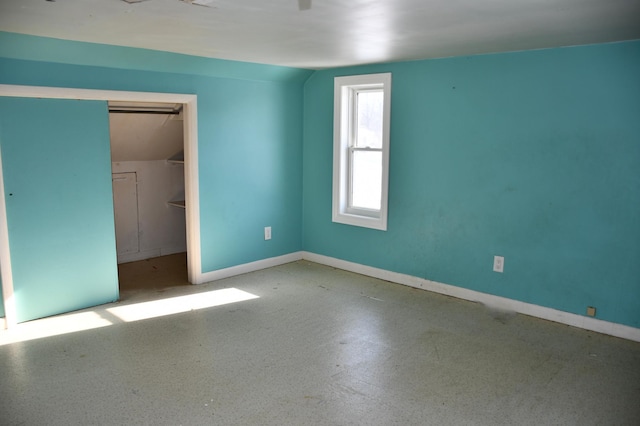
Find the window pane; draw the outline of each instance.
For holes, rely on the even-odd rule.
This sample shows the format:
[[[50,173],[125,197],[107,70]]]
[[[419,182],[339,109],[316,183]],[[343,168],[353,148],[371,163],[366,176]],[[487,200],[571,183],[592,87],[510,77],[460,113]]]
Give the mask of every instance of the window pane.
[[[375,91],[359,91],[357,94],[357,130],[355,146],[360,147],[382,148],[383,108],[384,93],[380,90]]]
[[[352,164],[352,190],[351,207],[380,210],[381,206],[382,161],[382,152],[378,151],[353,151]]]

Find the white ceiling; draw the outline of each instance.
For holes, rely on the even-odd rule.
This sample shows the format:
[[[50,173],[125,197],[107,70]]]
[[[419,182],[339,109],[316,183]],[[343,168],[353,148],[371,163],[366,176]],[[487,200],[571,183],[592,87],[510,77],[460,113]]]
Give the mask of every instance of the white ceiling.
[[[118,0],[0,0],[0,30],[56,38],[152,49],[208,57],[314,69],[350,65],[533,49],[640,39],[640,0],[313,0],[311,10],[299,11],[297,0],[211,0],[210,7],[192,5],[180,0],[148,0],[132,4]]]

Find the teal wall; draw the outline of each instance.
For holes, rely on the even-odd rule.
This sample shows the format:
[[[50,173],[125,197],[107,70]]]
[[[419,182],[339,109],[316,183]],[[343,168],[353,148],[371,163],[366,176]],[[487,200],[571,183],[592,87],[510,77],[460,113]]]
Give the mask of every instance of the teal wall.
[[[305,84],[303,170],[303,247],[307,251],[582,315],[588,306],[596,306],[599,319],[640,327],[640,41],[614,44],[334,69],[315,73]],[[333,82],[334,76],[380,72],[393,72],[388,232],[331,223]],[[492,271],[493,255],[506,256],[503,275]]]
[[[198,95],[198,135],[202,271],[207,272],[301,250],[302,128],[302,85],[311,72],[306,70],[201,58],[154,51],[64,41],[6,33],[0,33],[0,84],[12,84],[99,89],[186,93]],[[264,241],[263,230],[264,226],[272,226],[273,240]]]
[[[106,102],[93,101],[11,98],[0,98],[0,140],[15,303],[19,322],[114,301],[118,299],[118,287],[111,179],[110,143],[108,134],[109,124]]]
[[[368,66],[312,72],[305,70],[192,57],[160,52],[0,33],[0,83],[117,90],[189,93],[198,94],[198,118],[202,263],[204,272],[303,250],[583,315],[587,305],[597,307],[599,319],[640,327],[640,78],[640,42],[634,42]],[[393,72],[389,230],[384,232],[331,223],[333,76],[373,72]],[[499,274],[490,271],[494,254],[505,255],[505,273]],[[262,227],[273,226],[273,240],[263,241]]]
[[[303,82],[311,72],[303,69],[207,58],[152,50],[119,47],[101,44],[68,41],[0,31],[0,58],[7,58],[70,65],[89,65],[111,69],[136,70],[211,77],[266,81]],[[37,73],[37,68],[31,70]]]

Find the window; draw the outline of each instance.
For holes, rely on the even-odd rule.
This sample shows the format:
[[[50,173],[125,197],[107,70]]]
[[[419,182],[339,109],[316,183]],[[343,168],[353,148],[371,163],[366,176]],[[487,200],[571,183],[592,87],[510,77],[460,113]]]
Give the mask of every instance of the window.
[[[387,209],[390,117],[391,73],[340,77],[335,77],[334,96],[334,152],[333,175],[333,221],[340,223],[382,230],[387,229]]]

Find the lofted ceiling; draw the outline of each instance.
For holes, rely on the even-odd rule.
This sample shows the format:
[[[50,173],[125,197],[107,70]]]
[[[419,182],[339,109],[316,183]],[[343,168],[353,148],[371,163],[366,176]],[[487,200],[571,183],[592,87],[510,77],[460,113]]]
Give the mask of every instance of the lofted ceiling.
[[[205,6],[191,4],[189,0],[147,0],[131,3],[120,0],[0,0],[0,30],[63,39],[151,49],[215,58],[315,69],[362,64],[535,49],[640,39],[640,0],[312,0],[310,10],[300,10],[298,0],[200,0]]]
[[[181,112],[182,104],[153,103],[110,101],[109,106],[110,139],[111,143],[111,158],[113,162],[165,160],[180,155],[183,148],[183,124]]]

